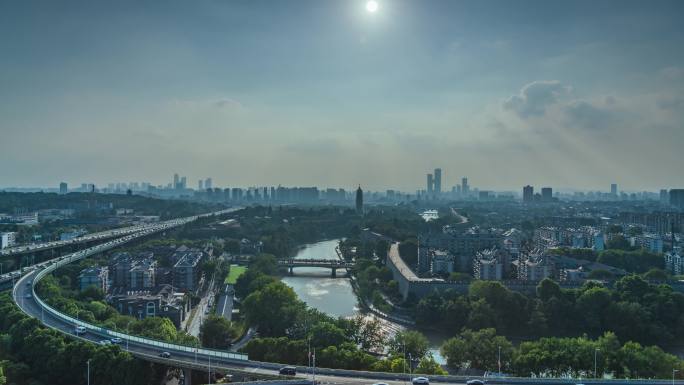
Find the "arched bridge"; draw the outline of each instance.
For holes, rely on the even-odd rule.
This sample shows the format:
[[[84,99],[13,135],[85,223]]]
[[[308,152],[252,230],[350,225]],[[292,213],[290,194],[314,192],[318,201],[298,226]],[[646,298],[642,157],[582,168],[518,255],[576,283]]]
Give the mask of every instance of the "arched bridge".
[[[337,269],[349,269],[353,267],[353,263],[337,259],[289,259],[287,260],[282,260],[278,261],[278,265],[282,267],[287,267],[290,274],[293,274],[293,269],[296,267],[312,267],[327,268],[331,269],[331,276],[335,278]]]

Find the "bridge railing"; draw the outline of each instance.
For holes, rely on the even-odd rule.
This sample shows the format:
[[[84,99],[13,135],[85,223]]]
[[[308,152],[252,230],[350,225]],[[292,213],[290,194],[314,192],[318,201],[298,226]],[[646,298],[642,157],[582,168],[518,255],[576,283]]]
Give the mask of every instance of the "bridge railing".
[[[108,250],[120,245],[140,236],[141,235],[130,235],[114,242],[111,246],[96,246],[70,255],[61,259],[39,272],[35,277],[32,284],[32,292],[34,298],[42,309],[60,319],[75,326],[82,326],[88,331],[106,337],[118,337],[129,341],[165,349],[165,350],[178,351],[193,353],[224,359],[228,359],[246,361],[249,357],[245,354],[221,351],[217,350],[175,344],[166,342],[127,334],[94,325],[62,313],[48,305],[37,296],[35,290],[36,284],[44,277],[60,267],[78,260],[83,259],[91,255]],[[159,231],[169,227],[163,227],[154,231]]]

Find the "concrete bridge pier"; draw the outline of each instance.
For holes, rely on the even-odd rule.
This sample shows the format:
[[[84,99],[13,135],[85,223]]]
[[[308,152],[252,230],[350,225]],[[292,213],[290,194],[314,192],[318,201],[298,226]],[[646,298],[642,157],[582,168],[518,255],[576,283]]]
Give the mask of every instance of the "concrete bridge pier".
[[[289,275],[293,275],[294,274],[293,270],[293,266],[289,266],[288,269]]]
[[[331,270],[331,276],[332,278],[336,278],[336,272],[337,268],[336,267],[332,267]]]
[[[180,383],[183,385],[192,385],[192,369],[189,369],[185,368],[187,369],[182,369],[183,377],[182,376],[183,381]]]

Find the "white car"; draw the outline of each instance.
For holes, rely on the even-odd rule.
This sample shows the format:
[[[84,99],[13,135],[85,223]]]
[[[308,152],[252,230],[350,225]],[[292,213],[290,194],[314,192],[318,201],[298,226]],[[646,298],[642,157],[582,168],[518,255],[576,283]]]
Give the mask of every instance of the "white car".
[[[109,345],[110,345],[113,343],[109,340],[102,340],[98,342],[100,343],[99,344],[104,346]]]
[[[75,329],[75,334],[85,334],[86,332],[86,328],[82,326],[77,326]]]
[[[412,379],[412,384],[415,385],[429,385],[429,379],[425,377],[416,377]]]
[[[111,338],[110,342],[116,344],[120,344],[122,343],[122,339],[118,337]]]

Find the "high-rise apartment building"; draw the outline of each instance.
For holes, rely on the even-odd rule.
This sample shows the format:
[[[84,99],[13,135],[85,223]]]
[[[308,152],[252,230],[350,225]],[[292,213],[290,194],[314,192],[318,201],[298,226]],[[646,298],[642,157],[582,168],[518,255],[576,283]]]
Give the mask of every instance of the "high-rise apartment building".
[[[433,174],[428,173],[427,176],[427,191],[428,195],[432,195],[434,191],[434,183]]]
[[[611,195],[615,197],[618,195],[618,188],[617,184],[613,183],[612,185],[611,183]]]
[[[531,185],[527,185],[523,187],[523,202],[528,203],[533,202],[534,198],[534,189]]]
[[[360,184],[358,188],[356,191],[356,210],[358,214],[362,214],[363,212],[363,192],[360,186]]]
[[[173,186],[174,189],[178,189],[180,188],[179,184],[180,182],[179,176],[176,172],[174,175]]]
[[[199,181],[198,179],[198,191],[200,191],[204,190],[204,181],[200,179]]]
[[[66,182],[61,182],[59,186],[59,193],[63,195],[68,193],[68,186]]]
[[[210,178],[206,178],[204,183],[205,185],[205,189],[208,189],[213,188],[212,178],[208,177]]]
[[[468,196],[470,191],[469,192],[468,178],[463,176],[461,186],[461,191],[463,196],[466,197]]]
[[[551,202],[553,199],[552,192],[552,188],[550,187],[542,187],[541,192],[541,197],[543,202]]]
[[[670,205],[677,207],[681,209],[684,209],[684,189],[672,189],[669,191],[670,201]]]
[[[441,194],[442,190],[442,172],[441,168],[438,168],[434,169],[434,193],[438,195]]]

